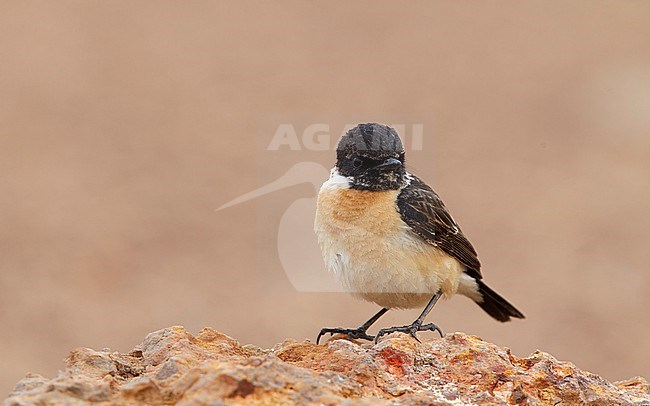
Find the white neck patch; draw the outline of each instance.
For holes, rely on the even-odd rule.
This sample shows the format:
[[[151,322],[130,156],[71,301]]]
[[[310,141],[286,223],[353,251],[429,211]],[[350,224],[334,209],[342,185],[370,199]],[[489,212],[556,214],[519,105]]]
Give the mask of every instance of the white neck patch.
[[[335,166],[330,172],[330,176],[328,180],[322,184],[321,191],[326,189],[330,190],[341,189],[349,189],[350,187],[351,181],[349,177],[346,177],[340,174]]]
[[[412,174],[407,171],[405,175],[406,182],[402,188],[402,189],[407,186],[409,186],[412,182],[414,178]]]

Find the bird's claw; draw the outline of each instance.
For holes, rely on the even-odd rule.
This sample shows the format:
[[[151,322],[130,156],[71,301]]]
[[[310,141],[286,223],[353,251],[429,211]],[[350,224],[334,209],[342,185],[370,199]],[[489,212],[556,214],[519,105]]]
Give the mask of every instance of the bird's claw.
[[[333,328],[322,328],[317,337],[317,345],[321,337],[325,334],[332,334],[330,335],[339,334],[345,334],[348,338],[353,339],[362,339],[372,341],[376,338],[367,334],[365,330],[359,328],[355,329]]]
[[[407,333],[416,340],[420,342],[419,338],[417,337],[416,333],[420,331],[437,331],[442,338],[444,334],[438,326],[433,323],[429,323],[424,325],[420,325],[416,323],[410,325],[393,327],[380,330],[374,339],[375,345],[382,336],[396,332],[400,332]]]

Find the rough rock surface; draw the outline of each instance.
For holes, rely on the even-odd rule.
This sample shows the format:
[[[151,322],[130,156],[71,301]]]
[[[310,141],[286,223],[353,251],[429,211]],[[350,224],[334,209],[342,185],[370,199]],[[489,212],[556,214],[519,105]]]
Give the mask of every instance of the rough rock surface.
[[[580,370],[571,363],[558,361],[549,354],[537,351],[527,358],[516,358],[509,350],[461,333],[449,334],[445,338],[419,343],[407,335],[393,334],[375,345],[334,338],[324,345],[288,340],[269,350],[241,345],[234,339],[206,327],[195,337],[181,327],[172,327],[149,334],[141,344],[128,354],[82,348],[74,350],[66,360],[66,368],[56,378],[50,379],[31,373],[20,381],[5,403],[9,405],[74,405],[97,404],[137,405],[320,404],[346,404],[463,405],[468,404],[517,405],[650,405],[650,390],[647,381],[640,377],[612,384],[596,375]]]

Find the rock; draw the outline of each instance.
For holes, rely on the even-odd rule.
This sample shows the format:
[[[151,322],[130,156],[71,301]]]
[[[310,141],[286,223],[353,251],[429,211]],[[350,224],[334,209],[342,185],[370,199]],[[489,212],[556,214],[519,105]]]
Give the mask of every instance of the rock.
[[[464,405],[479,404],[502,405],[571,405],[580,404],[603,405],[650,405],[650,387],[645,379],[637,378],[611,383],[598,376],[581,370],[571,363],[558,361],[550,355],[539,351],[526,358],[516,358],[509,350],[462,333],[450,334],[443,338],[421,343],[406,335],[394,334],[374,345],[334,337],[324,345],[288,340],[269,350],[240,345],[236,340],[206,327],[195,337],[181,327],[172,327],[149,334],[141,344],[128,354],[82,348],[74,350],[66,360],[66,368],[51,380],[31,373],[18,383],[13,393],[5,401],[6,405],[76,405],[99,404],[140,405],[317,404],[334,405],[343,404],[376,405],[387,404],[420,405]]]

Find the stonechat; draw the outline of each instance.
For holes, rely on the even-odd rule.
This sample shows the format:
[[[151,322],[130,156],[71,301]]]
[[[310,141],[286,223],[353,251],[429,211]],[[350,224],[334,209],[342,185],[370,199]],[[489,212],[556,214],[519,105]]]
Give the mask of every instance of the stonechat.
[[[394,129],[377,123],[359,124],[343,136],[337,147],[337,162],[330,175],[319,191],[315,224],[315,230],[326,266],[346,289],[355,296],[381,306],[381,310],[357,329],[335,328],[323,328],[318,335],[317,343],[324,334],[344,334],[353,339],[377,340],[384,335],[399,331],[407,333],[416,339],[419,331],[437,331],[442,336],[442,330],[434,323],[423,324],[427,315],[441,296],[448,297],[458,293],[470,298],[492,317],[503,323],[513,318],[524,318],[523,314],[483,282],[480,263],[475,250],[447,209],[437,193],[419,178],[409,173],[405,167],[405,153],[401,140]],[[423,308],[421,315],[409,325],[381,329],[375,337],[367,333],[368,328],[390,309]]]

